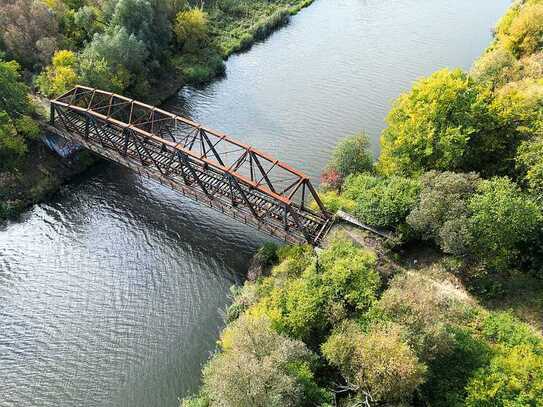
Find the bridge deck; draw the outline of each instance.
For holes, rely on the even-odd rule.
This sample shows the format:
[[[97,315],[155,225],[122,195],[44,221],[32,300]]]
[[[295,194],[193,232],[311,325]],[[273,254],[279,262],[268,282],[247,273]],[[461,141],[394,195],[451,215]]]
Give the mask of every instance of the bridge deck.
[[[83,146],[97,154],[128,167],[141,174],[154,179],[185,195],[240,221],[253,226],[271,235],[289,242],[308,242],[317,246],[331,224],[331,217],[322,204],[308,177],[302,173],[260,151],[193,122],[170,113],[118,95],[86,87],[76,87],[66,94],[51,102],[51,130]],[[308,200],[314,200],[319,210],[313,211],[307,207]]]

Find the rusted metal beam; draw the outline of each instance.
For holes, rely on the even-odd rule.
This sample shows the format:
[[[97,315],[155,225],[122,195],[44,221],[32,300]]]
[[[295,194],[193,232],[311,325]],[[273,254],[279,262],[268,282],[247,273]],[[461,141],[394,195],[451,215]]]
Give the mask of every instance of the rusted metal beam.
[[[87,87],[77,87],[51,102],[51,123],[64,134],[66,130],[71,138],[100,155],[134,169],[141,173],[147,171],[155,178],[190,197],[199,197],[198,200],[215,209],[219,208],[224,213],[240,214],[237,218],[275,236],[283,235],[286,240],[306,241],[312,244],[318,244],[324,229],[331,219],[308,177],[284,163],[243,143],[184,118],[123,96]],[[306,196],[308,192],[319,208],[316,212],[306,208]],[[163,134],[173,140],[164,139]],[[289,183],[283,190],[285,181]],[[301,195],[297,194],[302,187]]]

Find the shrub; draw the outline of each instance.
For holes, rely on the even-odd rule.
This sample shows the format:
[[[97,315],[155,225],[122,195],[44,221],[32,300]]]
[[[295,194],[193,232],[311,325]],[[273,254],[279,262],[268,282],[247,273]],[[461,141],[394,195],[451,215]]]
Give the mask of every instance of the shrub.
[[[467,396],[465,405],[469,407],[492,406],[500,407],[517,406],[539,406],[543,397],[543,356],[534,352],[529,345],[519,345],[500,352],[490,362],[489,366],[480,369],[470,381],[467,387]]]
[[[482,333],[485,339],[498,344],[511,348],[520,345],[527,345],[535,349],[538,348],[540,352],[543,352],[543,339],[527,324],[522,322],[508,312],[492,312],[485,317],[482,323]]]
[[[335,168],[329,167],[325,169],[321,175],[321,187],[326,190],[331,189],[337,191],[341,188],[344,178]]]
[[[335,191],[331,189],[331,191],[320,192],[319,196],[322,202],[328,211],[332,213],[335,213],[340,210],[343,210],[347,212],[354,212],[356,205],[355,201],[346,197],[346,196]],[[318,206],[315,202],[311,204],[311,209],[318,210]]]
[[[187,51],[193,51],[198,49],[207,40],[208,30],[208,16],[204,11],[198,8],[193,8],[191,9],[181,11],[177,14],[174,29],[178,43]]]
[[[489,84],[494,88],[501,87],[513,79],[517,75],[520,68],[520,65],[511,51],[503,47],[498,47],[487,52],[476,61],[470,73],[471,77],[480,82]]]
[[[379,403],[409,401],[414,391],[424,380],[426,369],[406,343],[401,340],[402,333],[400,327],[393,325],[381,325],[375,326],[365,335],[351,322],[337,329],[322,346],[323,354],[329,362],[340,370],[350,389],[356,392],[360,400],[368,401]]]
[[[513,52],[518,57],[528,55],[540,50],[543,40],[543,4],[530,4],[522,6],[516,15],[512,14],[510,18],[507,22],[506,26],[504,21],[498,31],[498,40],[503,42],[507,48]]]
[[[460,319],[462,315],[463,305],[471,302],[468,297],[445,282],[439,283],[430,278],[419,273],[410,272],[395,277],[390,286],[384,293],[376,306],[376,312],[378,316],[402,325],[406,328],[407,338],[409,343],[422,360],[431,360],[437,356],[447,354],[452,346],[453,338],[447,328],[448,324]]]
[[[42,93],[48,97],[56,97],[66,92],[75,86],[78,81],[78,77],[76,73],[76,55],[71,51],[66,50],[56,51],[52,59],[52,65],[46,68],[36,79],[36,84]]]
[[[363,132],[346,138],[340,141],[337,145],[333,153],[329,168],[336,171],[340,176],[344,178],[352,174],[367,172],[371,172],[373,168],[373,157],[369,149],[369,142],[368,138]]]
[[[523,244],[534,238],[541,221],[541,215],[539,207],[533,199],[523,194],[517,186],[507,178],[493,178],[495,179],[482,181],[477,188],[477,193],[470,198],[468,207],[472,214],[469,220],[469,225],[473,239],[470,250],[475,258],[481,259],[485,265],[496,271],[503,272],[513,265],[519,254]]]
[[[460,174],[449,172],[440,173],[435,171],[430,171],[421,178],[421,190],[417,206],[413,209],[407,218],[407,222],[416,233],[424,240],[434,240],[444,252],[459,255],[466,254],[470,238],[466,225],[469,214],[467,200],[475,191],[476,186],[479,181],[478,175],[474,173]]]
[[[272,329],[268,320],[264,318],[254,318],[244,315],[224,330],[220,342],[223,351],[214,356],[203,370],[203,392],[209,400],[209,406],[253,407],[310,405],[324,401],[320,398],[325,396],[325,392],[320,392],[313,378],[312,367],[315,357],[302,342],[289,339],[278,334]]]
[[[362,221],[375,226],[391,228],[402,224],[409,213],[416,203],[419,189],[419,183],[417,180],[394,176],[386,178],[382,178],[366,174],[349,176],[345,182],[343,196],[349,199],[356,201],[356,206],[354,210],[355,215]]]

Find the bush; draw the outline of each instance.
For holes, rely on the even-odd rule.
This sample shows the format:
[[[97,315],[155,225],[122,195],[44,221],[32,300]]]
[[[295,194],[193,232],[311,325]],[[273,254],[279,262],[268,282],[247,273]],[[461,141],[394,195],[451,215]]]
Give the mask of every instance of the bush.
[[[512,52],[503,47],[498,47],[487,52],[476,61],[470,73],[471,77],[480,82],[490,84],[494,89],[502,86],[509,82],[517,75],[520,68],[519,64]]]
[[[177,41],[183,48],[185,50],[190,52],[199,49],[207,39],[208,33],[208,16],[202,9],[196,8],[192,8],[192,9],[181,11],[177,14],[174,29]]]
[[[452,285],[445,282],[439,283],[428,277],[418,273],[410,272],[395,277],[390,286],[384,293],[376,306],[375,312],[378,317],[398,323],[406,328],[408,342],[420,358],[427,361],[431,360],[438,356],[447,354],[453,343],[453,337],[447,328],[448,324],[461,319],[464,305],[468,305],[472,301],[460,291],[455,290]]]
[[[435,171],[425,173],[421,180],[421,190],[418,204],[411,212],[407,218],[407,222],[416,233],[424,240],[432,240],[446,253],[464,256],[467,252],[467,246],[471,239],[467,225],[467,219],[469,213],[467,200],[474,194],[479,178],[476,173],[460,174],[449,172],[440,173]]]
[[[465,405],[469,407],[492,406],[500,407],[519,406],[539,406],[543,397],[543,356],[534,352],[530,346],[524,345],[519,345],[498,353],[491,361],[489,366],[480,369],[470,381],[467,387],[467,396]]]
[[[248,312],[253,315],[265,315],[272,321],[272,325],[280,332],[305,341],[310,345],[318,344],[332,326],[350,315],[366,312],[375,300],[380,281],[376,268],[376,260],[373,254],[356,247],[352,243],[338,239],[322,252],[317,261],[311,257],[311,262],[300,275],[292,272],[293,266],[299,263],[287,258],[272,271],[273,285]]]
[[[264,318],[254,318],[244,315],[224,330],[220,342],[223,351],[214,356],[203,370],[203,394],[209,399],[209,406],[251,407],[256,406],[304,406],[322,402],[326,394],[318,388],[313,378],[312,367],[315,357],[302,342],[283,337],[271,329],[269,321]]]
[[[353,200],[348,198],[344,195],[332,190],[319,193],[319,196],[322,202],[328,211],[332,213],[335,213],[340,210],[353,213],[356,207],[356,202]],[[318,206],[315,201],[311,205],[311,209],[317,210]]]
[[[520,7],[519,11],[513,11],[508,20],[502,21],[501,25],[498,29],[498,41],[502,41],[506,47],[514,53],[518,57],[529,55],[539,50],[543,44],[543,4],[529,4],[524,6]]]
[[[374,403],[409,401],[414,391],[424,380],[426,369],[406,343],[402,342],[402,333],[401,328],[395,325],[381,325],[375,326],[365,335],[351,322],[336,330],[322,346],[322,353],[330,363],[338,368],[346,381],[349,388],[357,393],[359,400]]]
[[[52,59],[52,65],[46,68],[36,79],[36,84],[41,92],[48,97],[56,97],[66,92],[75,86],[78,81],[78,77],[76,73],[76,56],[72,51],[62,50],[55,53]]]
[[[503,272],[513,265],[521,252],[522,246],[534,238],[541,223],[541,215],[539,207],[533,199],[523,194],[517,186],[507,178],[493,178],[495,179],[482,181],[477,188],[477,193],[470,198],[468,207],[472,214],[469,220],[469,226],[473,239],[470,249],[474,257],[480,259],[488,267],[499,272]]]
[[[373,168],[373,157],[369,149],[369,142],[368,138],[365,134],[361,133],[346,138],[340,141],[334,150],[331,161],[329,165],[329,169],[334,170],[343,178],[347,177],[348,175],[366,172],[371,172]]]
[[[382,178],[366,174],[349,176],[345,181],[343,197],[356,202],[354,213],[361,221],[374,226],[392,228],[404,223],[405,219],[411,210],[416,205],[419,189],[419,183],[417,180],[394,176],[386,178]]]
[[[522,322],[517,318],[508,312],[495,312],[487,314],[482,323],[482,333],[485,339],[491,342],[508,347],[513,347],[521,345],[527,345],[543,353],[543,339],[536,333],[534,329],[527,324]]]

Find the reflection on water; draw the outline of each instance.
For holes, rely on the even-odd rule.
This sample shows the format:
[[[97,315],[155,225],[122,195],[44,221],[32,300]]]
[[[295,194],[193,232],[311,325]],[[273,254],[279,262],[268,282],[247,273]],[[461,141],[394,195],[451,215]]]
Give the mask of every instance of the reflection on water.
[[[198,384],[201,364],[213,349],[222,321],[220,310],[228,301],[228,286],[242,280],[248,259],[265,238],[251,230],[114,165],[105,165],[64,188],[53,201],[35,207],[19,221],[0,228],[0,406],[153,406],[176,405],[177,396],[193,391]],[[269,152],[317,177],[337,139],[364,128],[372,138],[375,152],[383,120],[392,100],[417,78],[445,66],[468,67],[490,40],[490,28],[509,4],[507,0],[319,0],[284,28],[249,52],[229,59],[227,78],[203,89],[185,88],[169,103],[169,107]]]

